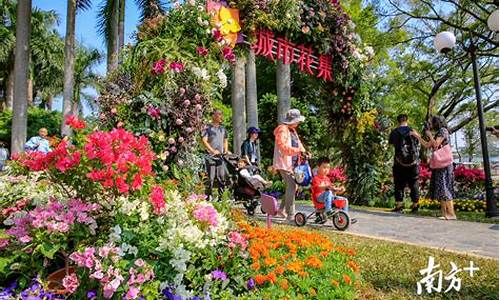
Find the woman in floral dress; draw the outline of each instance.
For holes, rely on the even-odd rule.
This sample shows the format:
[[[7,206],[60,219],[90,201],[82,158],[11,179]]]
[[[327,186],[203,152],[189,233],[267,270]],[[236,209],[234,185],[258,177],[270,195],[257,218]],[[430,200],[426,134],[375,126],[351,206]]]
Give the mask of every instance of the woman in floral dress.
[[[441,215],[440,219],[449,220],[457,220],[454,210],[453,200],[454,196],[454,167],[452,162],[451,164],[443,168],[437,169],[432,169],[432,173],[430,185],[430,189],[431,199],[440,201],[441,205]],[[449,142],[449,132],[444,117],[440,116],[434,116],[431,120],[431,129],[437,133],[434,135],[428,130],[425,132],[429,140],[427,141],[422,138],[416,131],[412,131],[411,134],[412,135],[419,139],[422,146],[436,150],[448,144]]]

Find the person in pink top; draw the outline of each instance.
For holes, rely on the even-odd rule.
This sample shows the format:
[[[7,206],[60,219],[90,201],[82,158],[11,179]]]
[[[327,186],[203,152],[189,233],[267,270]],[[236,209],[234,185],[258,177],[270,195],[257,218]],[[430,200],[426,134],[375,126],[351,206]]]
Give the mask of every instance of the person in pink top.
[[[279,172],[285,184],[285,195],[281,202],[278,214],[280,217],[291,219],[295,213],[295,197],[297,189],[297,185],[293,175],[295,166],[297,166],[300,154],[306,152],[306,151],[302,144],[296,131],[299,124],[305,121],[305,117],[301,115],[300,111],[297,109],[292,109],[287,112],[284,122],[274,129],[275,143],[273,161],[273,168]]]

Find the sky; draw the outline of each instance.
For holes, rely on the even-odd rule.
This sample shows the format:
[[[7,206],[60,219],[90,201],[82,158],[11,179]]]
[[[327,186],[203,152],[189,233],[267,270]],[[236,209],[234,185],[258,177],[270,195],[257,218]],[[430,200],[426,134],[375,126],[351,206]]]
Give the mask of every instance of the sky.
[[[92,0],[92,7],[88,10],[78,12],[76,18],[76,40],[80,43],[87,47],[95,48],[101,51],[104,58],[101,63],[93,70],[102,75],[106,74],[106,48],[103,39],[98,35],[97,28],[97,16],[100,4],[106,0]],[[57,29],[61,36],[65,36],[67,1],[59,0],[32,0],[32,6],[45,11],[52,10],[56,12],[59,18]],[[133,34],[136,29],[139,22],[139,12],[134,1],[126,1],[125,28],[125,44],[134,41]],[[54,100],[54,109],[62,112],[62,97],[56,97]],[[92,95],[97,95],[94,89],[87,89],[83,91]],[[84,107],[83,115],[88,115],[92,112],[88,108]]]

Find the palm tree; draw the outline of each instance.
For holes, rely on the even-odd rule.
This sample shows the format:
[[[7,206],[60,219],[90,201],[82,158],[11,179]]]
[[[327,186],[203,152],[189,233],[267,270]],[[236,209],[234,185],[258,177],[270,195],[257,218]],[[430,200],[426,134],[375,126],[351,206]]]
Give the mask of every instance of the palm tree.
[[[120,50],[124,45],[124,28],[125,16],[126,0],[103,0],[100,5],[97,28],[99,33],[103,38],[107,47],[107,68],[108,72],[112,71],[117,67],[118,61],[118,54]],[[166,12],[165,5],[162,0],[134,0],[141,11],[140,16],[140,21],[142,22],[147,19],[153,18]]]
[[[76,48],[76,56],[74,74],[74,91],[72,107],[72,114],[77,115],[83,110],[84,105],[88,106],[91,110],[95,111],[97,108],[97,104],[93,96],[84,92],[84,89],[90,87],[96,89],[99,76],[93,69],[96,66],[102,61],[102,54],[97,49],[87,48],[81,46]]]
[[[19,153],[23,151],[23,146],[26,140],[27,130],[27,103],[29,55],[29,45],[31,29],[31,8],[32,10],[31,0],[26,0],[17,2],[16,43],[14,70],[14,94],[13,111],[12,128],[11,147],[12,153]]]
[[[64,119],[71,114],[71,106],[73,94],[74,82],[73,74],[74,72],[74,64],[75,60],[74,56],[75,46],[75,30],[76,14],[77,8],[82,10],[90,8],[91,2],[90,0],[67,0],[67,11],[66,34],[65,40],[64,63],[64,82],[63,105],[63,119]],[[71,128],[64,122],[61,123],[61,133],[64,135],[71,135]]]

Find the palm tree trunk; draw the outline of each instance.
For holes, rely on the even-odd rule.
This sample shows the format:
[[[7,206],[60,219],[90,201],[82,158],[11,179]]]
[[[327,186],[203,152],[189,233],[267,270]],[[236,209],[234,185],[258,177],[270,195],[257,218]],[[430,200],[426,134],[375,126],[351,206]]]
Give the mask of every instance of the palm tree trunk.
[[[33,81],[30,77],[30,79],[28,79],[28,83],[27,98],[28,106],[32,106],[33,104]]]
[[[6,109],[8,109],[12,110],[13,106],[14,92],[14,70],[12,67],[12,69],[9,73],[7,81],[6,94]]]
[[[119,13],[120,11],[119,20],[119,27],[118,31],[119,39],[119,43],[118,47],[119,51],[124,48],[124,41],[125,37],[124,36],[125,32],[124,31],[125,11],[125,0],[120,0],[119,7]]]
[[[286,116],[287,111],[289,110],[291,106],[290,89],[291,85],[290,72],[290,64],[284,64],[280,61],[278,61],[276,72],[277,86],[278,110],[278,120],[280,123],[284,121]]]
[[[75,54],[74,50],[75,44],[75,32],[76,10],[76,0],[67,0],[67,17],[66,28],[64,66],[64,80],[63,103],[63,119],[64,121],[71,112],[73,99],[74,81],[74,72]],[[69,136],[71,135],[71,128],[63,121],[61,125],[61,134]]]
[[[257,84],[256,79],[255,53],[253,49],[249,49],[247,57],[246,70],[246,100],[247,126],[250,127],[259,127],[258,114]],[[257,144],[257,156],[259,162],[260,160],[260,144]]]
[[[111,16],[111,35],[107,43],[107,72],[111,72],[116,69],[118,62],[118,46],[119,24],[119,0],[110,0],[113,1]]]
[[[26,141],[27,131],[27,107],[29,54],[29,43],[31,31],[31,0],[23,0],[17,2],[17,12],[15,57],[14,68],[14,91],[13,112],[11,138],[11,153],[19,153],[23,151],[23,146]]]
[[[242,57],[238,56],[235,64],[232,71],[232,93],[231,97],[232,103],[232,112],[233,134],[233,152],[239,155],[241,154],[240,148],[245,138],[245,119],[246,121],[245,112],[245,63]]]

